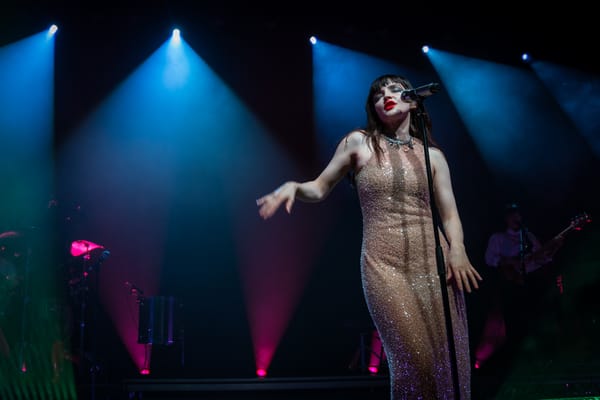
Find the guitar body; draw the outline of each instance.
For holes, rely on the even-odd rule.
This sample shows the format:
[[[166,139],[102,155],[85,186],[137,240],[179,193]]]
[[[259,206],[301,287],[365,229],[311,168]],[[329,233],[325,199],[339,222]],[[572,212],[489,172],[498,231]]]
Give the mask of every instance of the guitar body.
[[[520,285],[524,285],[524,277],[521,268],[521,260],[517,257],[515,258],[503,258],[498,266],[498,268],[503,279],[514,284]]]

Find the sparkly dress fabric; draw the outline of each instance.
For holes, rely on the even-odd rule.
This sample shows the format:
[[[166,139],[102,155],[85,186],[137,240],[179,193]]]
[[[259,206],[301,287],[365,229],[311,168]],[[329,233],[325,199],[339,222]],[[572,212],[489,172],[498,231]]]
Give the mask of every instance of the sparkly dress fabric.
[[[374,154],[369,162],[356,173],[356,185],[363,215],[363,239],[361,257],[361,275],[366,302],[385,349],[390,374],[391,396],[392,400],[409,399],[438,400],[455,398],[447,338],[443,303],[435,256],[435,241],[422,142],[415,140],[414,148],[385,146],[380,166]],[[470,400],[470,367],[467,322],[464,295],[449,284],[448,290],[457,360],[461,400]],[[446,262],[448,246],[440,233],[440,238]]]

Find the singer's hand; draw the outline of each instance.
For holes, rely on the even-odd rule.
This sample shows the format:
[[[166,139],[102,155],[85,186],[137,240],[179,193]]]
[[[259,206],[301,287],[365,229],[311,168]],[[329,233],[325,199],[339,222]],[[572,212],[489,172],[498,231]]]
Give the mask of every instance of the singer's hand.
[[[291,212],[295,199],[297,187],[297,182],[286,182],[276,190],[256,200],[256,202],[259,207],[259,214],[263,219],[267,219],[274,215],[280,206],[285,202],[285,207],[288,214]]]
[[[465,290],[469,293],[471,293],[471,285],[475,289],[479,288],[478,283],[482,278],[475,268],[471,264],[462,246],[451,248],[449,255],[447,275],[447,281],[454,279],[456,286],[460,291]]]

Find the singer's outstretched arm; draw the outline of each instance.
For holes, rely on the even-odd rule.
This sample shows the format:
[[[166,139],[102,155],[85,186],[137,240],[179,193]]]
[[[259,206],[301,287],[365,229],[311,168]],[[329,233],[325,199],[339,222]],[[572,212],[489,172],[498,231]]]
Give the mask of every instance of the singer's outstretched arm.
[[[365,153],[364,146],[366,138],[362,132],[358,131],[353,131],[348,134],[340,141],[332,158],[325,168],[317,178],[313,180],[300,183],[295,181],[288,181],[272,192],[263,196],[256,201],[258,206],[260,206],[259,213],[263,219],[271,218],[282,204],[285,204],[286,211],[290,213],[296,199],[306,202],[318,202],[324,200],[339,181],[345,176],[355,163],[358,158],[364,158],[365,155],[359,156]]]

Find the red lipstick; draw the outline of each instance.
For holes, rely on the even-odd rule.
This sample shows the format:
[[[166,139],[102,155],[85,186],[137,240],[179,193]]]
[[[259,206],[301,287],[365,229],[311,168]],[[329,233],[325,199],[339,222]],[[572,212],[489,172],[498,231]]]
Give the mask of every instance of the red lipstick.
[[[386,101],[384,105],[384,110],[388,111],[395,107],[396,103],[397,102],[391,101]]]

